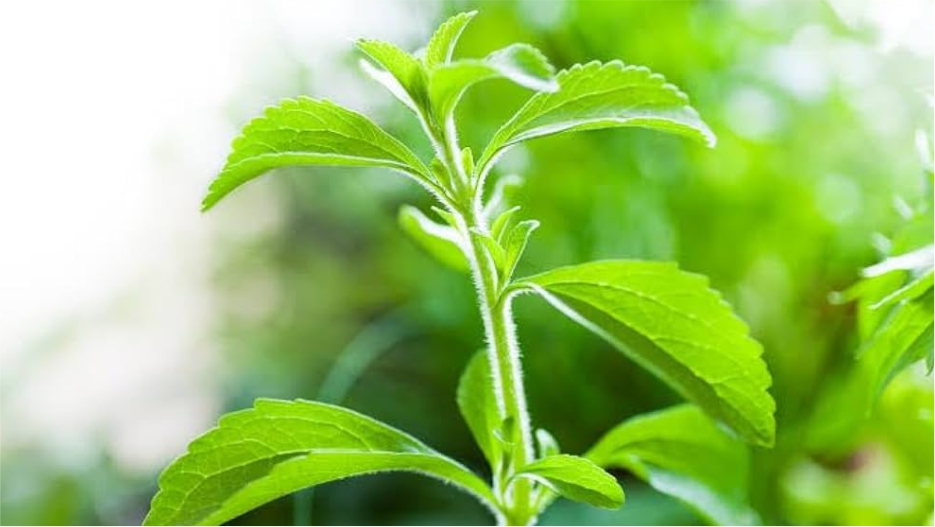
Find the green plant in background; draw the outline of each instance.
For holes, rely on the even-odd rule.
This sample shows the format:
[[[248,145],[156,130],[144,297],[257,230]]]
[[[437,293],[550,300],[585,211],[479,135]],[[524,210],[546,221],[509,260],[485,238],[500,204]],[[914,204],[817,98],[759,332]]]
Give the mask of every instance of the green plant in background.
[[[463,13],[442,24],[418,58],[386,42],[359,40],[364,69],[416,114],[436,157],[427,166],[411,149],[363,116],[325,100],[303,98],[285,101],[245,127],[203,203],[206,210],[242,184],[270,170],[294,165],[339,165],[389,168],[414,180],[438,199],[437,221],[412,206],[399,211],[402,228],[442,262],[469,273],[476,286],[487,346],[468,363],[457,391],[458,406],[490,468],[489,483],[457,461],[440,454],[408,434],[353,411],[325,403],[261,399],[250,409],[223,416],[216,428],[192,442],[188,451],[163,472],[146,524],[219,524],[300,489],[357,475],[389,471],[410,471],[432,476],[473,494],[501,523],[530,524],[559,496],[610,509],[623,505],[624,492],[605,468],[625,468],[661,491],[682,499],[715,523],[744,523],[757,521],[746,500],[748,453],[744,442],[769,447],[775,438],[774,402],[767,390],[771,382],[758,344],[704,277],[681,271],[672,263],[614,260],[557,268],[526,278],[513,278],[515,268],[538,221],[517,219],[518,208],[508,206],[504,183],[485,193],[487,177],[504,151],[517,143],[558,133],[630,126],[672,132],[713,146],[714,136],[680,90],[647,69],[613,62],[577,65],[556,74],[541,52],[526,44],[513,44],[479,59],[451,59],[457,40],[475,13]],[[614,428],[583,456],[564,455],[550,433],[532,426],[527,410],[518,345],[512,315],[512,299],[526,293],[538,295],[573,320],[609,341],[627,356],[665,381],[691,403],[631,419]],[[537,92],[499,129],[479,156],[459,144],[454,110],[465,91],[480,81],[500,78]]]

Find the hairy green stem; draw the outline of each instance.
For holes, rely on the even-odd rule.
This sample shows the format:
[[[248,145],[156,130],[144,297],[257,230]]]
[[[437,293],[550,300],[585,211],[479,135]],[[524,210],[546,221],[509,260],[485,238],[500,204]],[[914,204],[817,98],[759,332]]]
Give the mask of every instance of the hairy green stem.
[[[508,473],[502,475],[500,467],[492,467],[495,479],[508,478],[516,469],[534,460],[530,427],[522,376],[519,347],[516,338],[509,295],[505,294],[505,284],[501,283],[499,271],[489,250],[475,233],[488,233],[488,227],[481,208],[480,189],[473,195],[466,196],[458,210],[452,211],[461,224],[460,228],[465,238],[464,250],[471,267],[473,280],[477,289],[480,311],[484,326],[493,384],[499,412],[502,421],[514,423],[513,437],[505,438],[512,443]],[[501,519],[512,525],[526,525],[533,519],[534,513],[531,508],[531,482],[521,478],[509,488],[501,488],[505,517]],[[445,149],[446,161],[454,179],[466,182],[469,189],[471,175],[466,172],[453,128],[449,123],[441,143]]]

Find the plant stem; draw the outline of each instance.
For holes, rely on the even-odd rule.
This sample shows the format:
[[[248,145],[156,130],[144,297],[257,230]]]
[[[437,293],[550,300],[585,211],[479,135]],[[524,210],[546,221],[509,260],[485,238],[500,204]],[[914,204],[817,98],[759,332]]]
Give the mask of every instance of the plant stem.
[[[513,444],[507,474],[501,474],[501,467],[492,467],[495,480],[502,477],[504,482],[519,468],[533,460],[533,448],[518,345],[512,315],[510,295],[506,293],[506,284],[501,283],[499,271],[489,250],[474,232],[488,233],[487,221],[483,213],[482,200],[483,189],[473,184],[472,175],[465,169],[453,117],[448,117],[442,130],[424,123],[437,153],[443,160],[449,171],[456,202],[449,210],[459,223],[458,227],[465,239],[463,250],[471,268],[473,280],[477,290],[480,312],[484,327],[493,385],[501,420],[514,422],[513,437],[507,438]],[[505,509],[501,520],[510,525],[527,525],[535,519],[531,504],[532,485],[527,479],[519,478],[507,489],[494,484],[504,495],[499,496]]]
[[[532,461],[533,450],[518,346],[513,323],[510,300],[498,283],[497,270],[487,249],[477,237],[470,234],[472,228],[487,229],[482,220],[474,214],[464,215],[465,230],[470,240],[467,257],[471,263],[473,278],[478,291],[480,310],[484,326],[493,384],[501,420],[512,420],[516,427],[514,437],[508,439],[514,443],[510,456],[514,470]],[[511,524],[527,524],[531,518],[530,502],[531,486],[527,480],[519,479],[512,485],[511,494],[505,501],[508,508],[506,520]]]

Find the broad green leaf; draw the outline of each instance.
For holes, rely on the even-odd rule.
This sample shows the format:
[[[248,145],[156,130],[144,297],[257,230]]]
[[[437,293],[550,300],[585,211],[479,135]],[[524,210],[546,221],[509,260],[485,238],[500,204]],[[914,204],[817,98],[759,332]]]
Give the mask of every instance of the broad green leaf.
[[[430,73],[429,92],[436,117],[442,119],[450,114],[466,90],[473,85],[484,80],[500,78],[507,79],[523,87],[542,92],[554,92],[559,88],[554,78],[554,69],[542,53],[532,46],[525,44],[514,44],[490,54],[482,59],[463,59],[437,67]]]
[[[480,478],[458,463],[436,452],[411,436],[356,412],[323,403],[259,399],[253,409],[231,413],[220,419],[219,426],[190,443],[187,453],[171,464],[160,477],[160,490],[154,498],[144,525],[219,525],[273,500],[304,488],[353,476],[389,471],[409,471],[428,475],[450,483],[474,495],[491,508],[495,502],[490,490]]]
[[[542,458],[523,466],[515,473],[514,478],[527,478],[538,482],[552,491],[569,499],[604,508],[613,509],[619,508],[624,503],[624,493],[615,478],[593,463],[585,458],[563,454],[558,454]]]
[[[767,390],[772,380],[761,357],[762,347],[749,336],[746,324],[739,319],[717,292],[711,290],[705,277],[679,270],[673,263],[618,260],[595,262],[555,269],[520,281],[520,285],[530,286],[563,313],[610,342],[642,366],[657,375],[690,401],[695,402],[711,416],[729,426],[746,440],[758,445],[772,445],[775,436],[774,402]]]
[[[491,374],[489,361],[486,350],[480,350],[470,360],[461,377],[457,391],[457,403],[462,416],[467,424],[477,444],[492,467],[498,467],[503,446],[495,436],[495,432],[500,428],[501,421],[499,413]]]
[[[659,75],[644,67],[627,66],[618,60],[606,63],[594,62],[560,71],[556,78],[561,88],[556,93],[537,93],[506,123],[498,130],[488,145],[478,164],[482,175],[505,149],[519,142],[563,132],[578,131],[627,126],[649,128],[683,135],[711,146],[716,142],[715,136],[690,105],[686,95]]]
[[[712,522],[724,525],[747,525],[759,522],[756,513],[750,508],[748,498],[749,454],[746,446],[723,432],[701,411],[693,405],[682,405],[672,408],[635,417],[624,422],[608,432],[585,456],[601,467],[615,467],[629,470],[659,491],[683,500]]]
[[[398,220],[401,227],[415,242],[439,261],[456,270],[466,272],[471,268],[460,247],[460,237],[455,229],[449,226],[438,224],[427,217],[415,207],[405,205],[399,209]]]
[[[268,108],[263,116],[252,120],[233,143],[231,152],[223,169],[212,183],[202,205],[203,211],[211,208],[222,198],[241,185],[272,169],[286,166],[307,165],[339,165],[368,167],[372,166],[385,167],[407,174],[421,181],[428,179],[426,166],[406,146],[362,115],[328,101],[301,97],[295,100],[286,99],[277,106]]]
[[[458,14],[451,17],[441,25],[435,32],[427,45],[423,61],[428,68],[432,68],[450,62],[458,40],[466,27],[477,13],[477,11],[471,11]]]
[[[362,61],[365,72],[390,91],[394,96],[418,115],[427,107],[426,76],[423,66],[418,59],[390,43],[376,40],[359,39],[356,43],[358,47],[372,62]]]

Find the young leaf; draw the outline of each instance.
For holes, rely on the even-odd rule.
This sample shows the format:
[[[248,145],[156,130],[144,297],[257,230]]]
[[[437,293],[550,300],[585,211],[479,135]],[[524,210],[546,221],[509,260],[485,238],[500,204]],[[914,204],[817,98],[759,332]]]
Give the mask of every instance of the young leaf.
[[[539,224],[538,220],[525,220],[520,222],[514,227],[509,232],[506,236],[505,245],[505,258],[503,271],[504,281],[508,281],[511,278],[520,259],[525,250],[529,237],[534,230],[538,228]]]
[[[379,68],[366,61],[361,63],[366,73],[390,91],[394,96],[418,115],[426,105],[426,76],[423,66],[416,58],[392,44],[387,42],[374,40],[361,39],[356,42],[358,48]]]
[[[608,432],[585,456],[601,467],[615,467],[629,470],[659,491],[683,500],[712,522],[723,525],[746,525],[758,523],[758,517],[748,504],[749,454],[745,445],[727,435],[696,407],[691,405],[682,405],[635,417],[624,422]]]
[[[514,478],[527,478],[538,482],[554,492],[572,500],[586,503],[594,506],[611,509],[619,508],[624,503],[624,493],[615,478],[587,459],[565,454],[558,454],[542,458],[524,466],[515,473]]]
[[[560,447],[556,439],[546,430],[541,428],[536,430],[535,435],[538,447],[538,452],[540,458],[556,455],[561,453]]]
[[[511,225],[511,221],[513,217],[521,208],[520,206],[514,206],[500,214],[493,222],[491,228],[491,237],[498,241],[499,244],[504,244],[504,234]]]
[[[491,491],[480,478],[458,463],[436,452],[411,436],[356,412],[323,403],[259,399],[253,409],[231,413],[220,419],[219,426],[190,443],[187,453],[171,464],[160,477],[160,490],[154,498],[144,525],[219,525],[273,500],[306,487],[359,475],[390,471],[411,471],[438,478],[471,493],[493,510],[495,501]]]
[[[563,313],[610,342],[642,366],[660,377],[681,394],[698,405],[714,418],[727,424],[746,440],[758,445],[772,445],[776,426],[774,417],[775,403],[767,391],[771,378],[761,357],[762,347],[748,335],[748,328],[732,311],[719,294],[709,288],[706,277],[681,271],[672,263],[618,260],[595,262],[556,269],[519,281],[530,286]]]
[[[477,352],[469,362],[462,375],[457,390],[457,401],[461,414],[468,426],[477,444],[492,467],[498,466],[502,450],[502,446],[499,440],[494,435],[501,423],[496,401],[487,350],[483,349]]]
[[[405,205],[400,208],[398,215],[398,220],[401,227],[414,241],[439,261],[457,271],[468,272],[470,267],[460,247],[460,237],[455,229],[449,226],[438,224],[427,217],[415,207]]]
[[[554,78],[554,69],[542,53],[532,46],[525,44],[514,44],[490,54],[482,59],[464,59],[441,66],[430,72],[429,91],[436,117],[441,119],[450,114],[466,90],[473,85],[484,80],[499,78],[507,79],[523,87],[542,92],[555,92],[559,87]]]
[[[684,135],[710,146],[715,143],[715,136],[690,105],[686,95],[659,75],[644,67],[626,66],[619,60],[607,63],[593,62],[561,71],[556,77],[561,89],[554,93],[540,93],[533,95],[511,119],[498,130],[486,148],[478,164],[481,174],[485,174],[489,167],[507,147],[520,142],[561,132],[590,130],[613,127],[630,126],[649,128]]]
[[[223,169],[212,183],[202,205],[203,211],[211,208],[222,198],[244,183],[270,170],[284,166],[313,165],[382,166],[404,173],[424,182],[429,178],[426,167],[406,146],[362,115],[328,101],[301,97],[295,100],[288,99],[281,102],[279,106],[267,108],[264,116],[251,121],[233,143],[232,150]]]
[[[477,13],[477,11],[471,11],[458,14],[450,18],[440,26],[435,32],[427,45],[423,61],[428,68],[432,68],[450,62],[458,40],[465,28]]]

